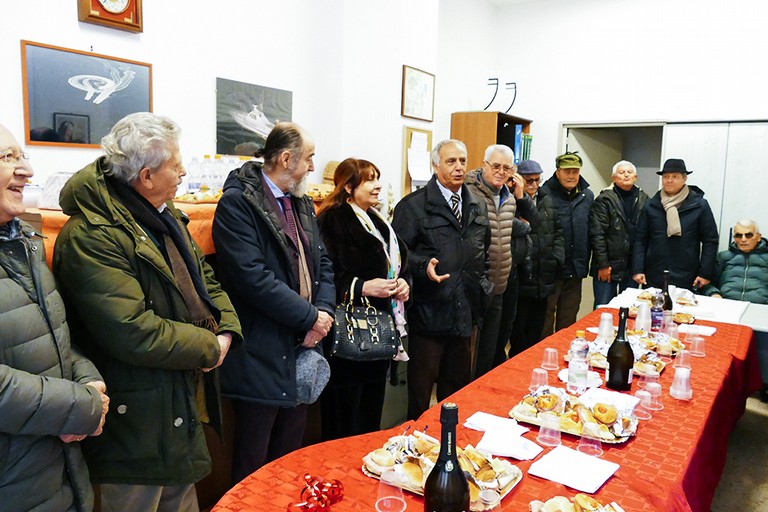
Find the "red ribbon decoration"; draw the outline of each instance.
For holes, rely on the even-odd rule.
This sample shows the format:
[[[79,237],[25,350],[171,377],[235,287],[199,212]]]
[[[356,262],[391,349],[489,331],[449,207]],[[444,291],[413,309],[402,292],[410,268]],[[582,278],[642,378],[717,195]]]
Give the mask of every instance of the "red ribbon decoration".
[[[293,503],[287,507],[287,512],[329,512],[331,505],[340,501],[343,497],[343,485],[339,480],[335,479],[328,480],[305,473],[301,478],[305,486],[301,491],[300,496],[301,502]]]

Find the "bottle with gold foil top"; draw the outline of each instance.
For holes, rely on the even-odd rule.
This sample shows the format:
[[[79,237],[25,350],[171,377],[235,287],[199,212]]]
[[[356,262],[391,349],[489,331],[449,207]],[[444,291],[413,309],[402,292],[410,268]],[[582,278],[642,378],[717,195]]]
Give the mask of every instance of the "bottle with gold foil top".
[[[456,427],[458,423],[458,406],[454,403],[443,403],[441,411],[440,420],[442,427],[440,453],[437,460],[424,485],[424,512],[470,512],[470,497],[467,479],[459,465],[456,447]]]

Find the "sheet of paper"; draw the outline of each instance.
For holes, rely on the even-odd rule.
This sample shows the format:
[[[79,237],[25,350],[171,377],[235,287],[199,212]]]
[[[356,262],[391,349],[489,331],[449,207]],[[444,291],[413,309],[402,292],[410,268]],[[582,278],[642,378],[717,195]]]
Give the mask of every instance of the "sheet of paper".
[[[538,444],[521,436],[512,436],[506,430],[497,429],[486,431],[482,439],[477,445],[477,449],[483,451],[499,456],[510,457],[520,460],[532,460],[543,450]]]
[[[431,177],[430,158],[430,154],[428,151],[409,148],[407,155],[407,161],[408,171],[413,181],[428,181]]]
[[[594,493],[620,468],[618,464],[585,454],[561,445],[552,450],[530,466],[529,474],[557,482],[585,493]]]
[[[426,133],[418,132],[414,131],[412,134],[411,143],[408,149],[412,149],[420,151],[429,151],[427,146],[428,138]]]
[[[465,422],[464,426],[473,430],[486,431],[496,430],[504,432],[508,436],[519,436],[530,430],[518,424],[517,420],[507,417],[502,417],[479,411],[470,416]]]

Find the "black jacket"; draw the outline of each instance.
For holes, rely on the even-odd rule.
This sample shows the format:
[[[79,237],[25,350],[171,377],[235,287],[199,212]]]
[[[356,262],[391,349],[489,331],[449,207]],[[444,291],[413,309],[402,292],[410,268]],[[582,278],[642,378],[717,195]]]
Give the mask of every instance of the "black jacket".
[[[435,175],[426,186],[408,195],[399,202],[394,211],[393,227],[409,248],[409,264],[413,277],[411,296],[412,304],[409,310],[409,323],[411,332],[431,336],[471,336],[472,323],[480,323],[493,288],[487,278],[487,261],[486,257],[490,234],[485,203],[473,195],[466,187],[462,185],[462,222],[460,226],[437,185]],[[439,259],[437,274],[451,274],[443,283],[436,283],[427,278],[426,267],[432,257]]]
[[[594,195],[585,179],[580,177],[577,187],[571,192],[567,191],[559,182],[555,174],[542,185],[541,189],[546,192],[546,196],[540,200],[555,207],[557,219],[561,223],[563,231],[565,254],[564,264],[558,272],[558,278],[587,277],[589,268],[590,250],[588,227],[589,213],[594,200]]]
[[[511,275],[521,275],[530,276],[532,271],[531,257],[533,248],[533,243],[531,237],[531,231],[539,226],[540,222],[540,216],[537,208],[530,196],[524,194],[522,198],[517,201],[517,210],[513,225],[511,247],[512,245],[513,269]]]
[[[231,173],[225,182],[224,193],[217,206],[212,232],[217,251],[218,275],[222,285],[228,292],[243,327],[244,342],[241,349],[229,354],[221,368],[222,395],[272,406],[291,407],[296,405],[295,348],[317,319],[318,309],[334,315],[335,301],[332,264],[327,254],[318,229],[312,201],[306,196],[293,199],[293,206],[312,252],[312,304],[298,294],[299,286],[292,264],[296,250],[284,230],[280,219],[265,195],[261,164],[249,162]]]
[[[557,275],[564,262],[565,252],[562,226],[557,216],[553,202],[546,199],[548,192],[539,188],[536,198],[536,203],[539,216],[539,224],[532,227],[530,237],[532,242],[530,275],[523,275],[520,281],[519,296],[540,299],[546,298],[554,292]]]
[[[713,214],[702,190],[695,186],[689,185],[689,196],[678,208],[683,236],[667,237],[667,226],[666,213],[661,203],[661,192],[657,192],[647,203],[639,218],[633,252],[632,267],[632,274],[644,273],[649,285],[659,287],[663,284],[663,270],[670,269],[670,284],[691,290],[694,279],[698,276],[711,280],[715,278],[715,263],[718,246],[718,232]]]
[[[589,236],[592,249],[592,258],[590,275],[597,276],[599,269],[611,266],[611,280],[617,282],[622,281],[626,276],[631,260],[631,253],[635,230],[640,214],[648,199],[647,194],[638,188],[638,194],[634,202],[632,213],[630,217],[626,216],[621,197],[616,191],[615,185],[603,190],[594,201],[589,216]]]

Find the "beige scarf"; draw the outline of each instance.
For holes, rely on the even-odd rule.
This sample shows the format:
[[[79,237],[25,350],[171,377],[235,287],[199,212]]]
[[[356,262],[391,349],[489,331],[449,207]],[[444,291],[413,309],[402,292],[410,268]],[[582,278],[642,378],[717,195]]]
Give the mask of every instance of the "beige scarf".
[[[689,194],[689,187],[685,184],[679,193],[672,195],[668,195],[662,189],[661,194],[661,203],[666,212],[667,226],[667,236],[682,236],[682,232],[678,208],[679,205],[682,204]]]

